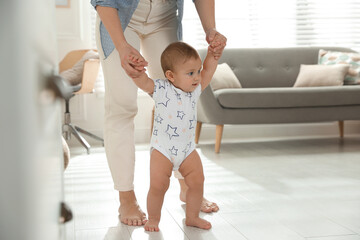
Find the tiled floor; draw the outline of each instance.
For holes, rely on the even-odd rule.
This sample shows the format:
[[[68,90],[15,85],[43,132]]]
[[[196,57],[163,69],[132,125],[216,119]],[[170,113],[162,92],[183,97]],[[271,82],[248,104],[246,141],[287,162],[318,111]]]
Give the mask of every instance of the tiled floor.
[[[73,211],[75,219],[66,225],[66,235],[68,240],[123,239],[141,240],[145,239],[196,240],[226,239],[245,240],[360,240],[360,136],[356,137],[347,137],[343,142],[336,138],[327,138],[287,140],[261,141],[230,143],[223,143],[220,154],[213,153],[213,144],[199,144],[197,149],[203,161],[206,179],[205,188],[206,197],[217,202],[220,207],[220,212],[212,214],[202,214],[207,220],[211,221],[213,228],[208,231],[184,226],[184,204],[178,199],[179,187],[177,180],[172,177],[170,188],[166,194],[160,227],[161,231],[157,233],[146,233],[142,227],[130,227],[119,223],[117,211],[118,207],[117,193],[113,189],[111,178],[103,149],[97,149],[90,155],[83,154],[83,149],[73,150],[69,167],[65,172],[65,198]],[[135,187],[140,205],[146,211],[146,197],[149,181],[149,155],[148,146],[137,146],[136,157],[136,177]]]

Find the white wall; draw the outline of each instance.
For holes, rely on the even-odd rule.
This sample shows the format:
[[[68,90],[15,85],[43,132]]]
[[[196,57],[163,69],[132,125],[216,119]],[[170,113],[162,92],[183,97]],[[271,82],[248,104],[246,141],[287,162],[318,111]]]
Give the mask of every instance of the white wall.
[[[71,8],[57,8],[56,13],[58,37],[58,51],[59,61],[64,57],[67,52],[76,49],[80,49],[91,48],[91,32],[89,0],[82,1],[78,0],[71,0]],[[296,137],[319,136],[338,136],[338,130],[337,123],[330,123],[304,124],[258,125],[245,125],[237,126],[233,125],[225,126],[224,130],[223,141],[235,139],[269,138],[278,137]],[[102,136],[103,127],[104,105],[104,93],[95,93],[91,94],[83,95],[72,98],[70,103],[73,123],[90,131],[98,135]],[[135,122],[135,141],[138,143],[144,143],[149,142],[150,138],[151,113],[153,106],[153,101],[147,94],[140,93],[138,99],[139,110]],[[215,130],[214,126],[204,125],[201,134],[200,141],[214,142],[215,134]],[[349,121],[345,123],[345,135],[360,134],[360,121]],[[76,146],[80,144],[73,139],[69,143],[70,146]],[[90,140],[90,144],[97,144]]]
[[[70,8],[56,8],[56,21],[58,41],[58,45],[59,61],[70,51],[76,49],[84,49],[91,48],[91,30],[89,4],[90,6],[90,0],[80,1],[82,0],[72,0],[70,3]]]

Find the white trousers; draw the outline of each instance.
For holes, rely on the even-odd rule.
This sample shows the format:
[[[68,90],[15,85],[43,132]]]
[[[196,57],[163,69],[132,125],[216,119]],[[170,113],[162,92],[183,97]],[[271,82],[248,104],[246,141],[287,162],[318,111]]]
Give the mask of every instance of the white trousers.
[[[134,139],[134,118],[137,113],[137,87],[131,78],[129,78],[121,66],[119,55],[116,49],[105,59],[102,49],[99,31],[100,20],[98,16],[97,20],[96,35],[97,47],[100,55],[105,81],[105,121],[104,132],[105,150],[108,163],[112,176],[114,184],[114,188],[119,191],[129,191],[134,189],[135,144]],[[138,7],[134,13],[130,22],[124,32],[125,37],[129,44],[140,51],[149,64],[147,69],[151,78],[165,78],[160,63],[160,56],[163,51],[169,44],[178,40],[177,35],[176,0],[140,0]]]

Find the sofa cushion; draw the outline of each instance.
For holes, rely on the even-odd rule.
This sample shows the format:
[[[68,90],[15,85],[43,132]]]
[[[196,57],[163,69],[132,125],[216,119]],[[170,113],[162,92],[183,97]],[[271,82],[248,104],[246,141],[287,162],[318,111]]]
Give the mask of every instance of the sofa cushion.
[[[293,87],[303,87],[326,86],[340,86],[344,84],[344,79],[349,69],[349,65],[342,64],[334,65],[307,65],[301,64],[299,74]]]
[[[324,65],[345,64],[350,64],[350,67],[344,81],[344,85],[360,84],[360,55],[359,53],[349,52],[329,51],[321,49],[319,51],[319,56],[318,63]]]
[[[214,91],[219,89],[230,88],[241,88],[241,85],[238,79],[226,62],[218,65],[216,70],[210,83],[211,86]]]
[[[296,88],[252,88],[230,89],[223,89],[215,91],[214,94],[221,106],[225,108],[285,108],[308,107],[340,106],[347,105],[360,105],[360,86],[331,86],[329,87],[318,87]]]
[[[291,48],[225,48],[221,57],[218,63],[227,63],[240,81],[243,88],[293,87],[294,84],[299,72],[300,64],[318,64],[319,49],[327,49],[332,51],[345,52],[353,52],[350,48],[330,47],[293,47]],[[201,49],[199,52],[203,60],[207,53],[207,49]]]

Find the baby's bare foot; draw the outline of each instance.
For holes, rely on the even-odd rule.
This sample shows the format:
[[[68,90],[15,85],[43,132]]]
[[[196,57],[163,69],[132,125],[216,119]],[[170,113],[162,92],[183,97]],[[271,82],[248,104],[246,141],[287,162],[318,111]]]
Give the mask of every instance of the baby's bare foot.
[[[212,227],[210,222],[209,222],[205,220],[200,218],[201,217],[198,217],[194,218],[186,218],[185,223],[187,226],[191,226],[196,227],[207,230],[211,228]]]
[[[201,205],[201,211],[206,213],[217,212],[219,209],[218,205],[214,202],[209,201],[205,198],[203,198]],[[185,203],[186,203],[186,191],[181,191],[180,194],[180,200]]]
[[[146,223],[144,227],[146,231],[154,232],[154,231],[158,232],[159,230],[159,226],[158,228],[159,222],[159,220],[149,219]]]
[[[137,203],[138,202],[132,202],[134,203],[121,204],[120,208],[119,206],[120,221],[125,224],[131,226],[140,226],[145,224],[147,220],[146,217],[145,213],[143,212]]]

